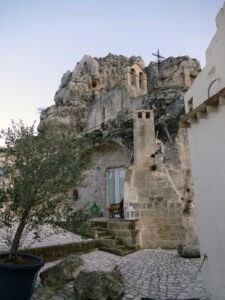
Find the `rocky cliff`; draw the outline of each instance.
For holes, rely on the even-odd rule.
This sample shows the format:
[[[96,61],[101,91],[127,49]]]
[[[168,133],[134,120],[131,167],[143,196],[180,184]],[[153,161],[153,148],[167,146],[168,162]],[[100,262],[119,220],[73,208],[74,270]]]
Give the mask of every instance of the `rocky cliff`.
[[[148,89],[150,93],[154,89],[163,88],[167,88],[177,86],[191,86],[192,82],[197,76],[201,69],[200,63],[195,59],[193,59],[188,56],[184,56],[180,57],[169,57],[158,64],[159,63],[151,62],[147,68],[148,80]]]
[[[88,116],[88,107],[94,102],[98,101],[101,96],[105,94],[113,88],[125,85],[127,68],[135,64],[139,65],[143,70],[145,67],[143,60],[139,57],[133,56],[129,58],[119,55],[108,54],[105,58],[92,58],[91,56],[85,55],[80,62],[79,61],[73,71],[67,71],[63,76],[58,90],[55,95],[54,102],[56,104],[42,111],[41,116],[41,120],[38,129],[41,133],[45,130],[48,122],[56,123],[60,127],[73,126],[76,133],[79,132],[85,127]]]

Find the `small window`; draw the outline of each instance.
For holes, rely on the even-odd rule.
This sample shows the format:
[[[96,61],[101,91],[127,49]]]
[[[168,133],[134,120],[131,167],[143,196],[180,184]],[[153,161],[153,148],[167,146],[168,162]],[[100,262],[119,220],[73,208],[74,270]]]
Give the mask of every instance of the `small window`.
[[[84,67],[83,68],[85,73],[89,72],[88,71],[88,67],[87,62],[84,62]]]
[[[140,72],[139,75],[139,85],[140,89],[143,89],[144,86],[143,81],[143,73]]]
[[[142,112],[138,112],[138,118],[141,119],[142,117]]]
[[[78,201],[79,197],[78,196],[78,191],[76,190],[74,190],[72,196],[72,197],[74,201]]]
[[[136,86],[136,73],[134,69],[131,69],[131,85]]]
[[[94,80],[92,82],[92,87],[95,88],[96,88],[97,84],[97,82],[98,81]]]
[[[146,119],[150,119],[150,112],[146,112]]]

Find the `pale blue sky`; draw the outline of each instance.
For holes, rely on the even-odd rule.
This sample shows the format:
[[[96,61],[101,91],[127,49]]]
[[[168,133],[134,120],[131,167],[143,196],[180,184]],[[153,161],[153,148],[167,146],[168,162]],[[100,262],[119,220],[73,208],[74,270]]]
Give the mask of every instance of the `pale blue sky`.
[[[164,57],[187,55],[199,59],[203,67],[205,63],[205,51],[216,30],[215,19],[217,13],[223,5],[224,0],[74,0],[0,0],[0,39],[1,43],[0,52],[0,129],[9,126],[11,119],[17,120],[21,118],[27,124],[31,124],[36,119],[39,123],[38,107],[47,107],[54,104],[53,99],[63,73],[68,69],[72,70],[85,53],[95,57],[106,56],[109,52],[126,56],[139,55],[143,58],[146,64],[156,59],[150,54],[158,48]]]

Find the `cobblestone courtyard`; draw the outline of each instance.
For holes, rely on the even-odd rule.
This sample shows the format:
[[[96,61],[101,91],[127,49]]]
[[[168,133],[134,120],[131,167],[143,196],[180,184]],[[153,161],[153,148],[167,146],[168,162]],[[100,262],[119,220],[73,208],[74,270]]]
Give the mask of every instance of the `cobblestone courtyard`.
[[[126,281],[126,293],[123,299],[126,300],[131,299],[140,300],[147,297],[157,300],[162,299],[199,299],[203,300],[207,299],[202,284],[201,274],[198,274],[191,284],[185,289],[192,277],[197,271],[201,261],[201,259],[186,259],[180,258],[175,250],[142,250],[124,257],[120,257],[106,252],[96,251],[82,255],[85,262],[85,268],[89,270],[110,270],[117,264],[120,266],[121,271],[125,277]],[[75,300],[73,293],[73,282],[68,284],[55,295],[50,295],[46,293],[38,279],[32,300]],[[45,268],[53,264],[55,263],[46,264]]]

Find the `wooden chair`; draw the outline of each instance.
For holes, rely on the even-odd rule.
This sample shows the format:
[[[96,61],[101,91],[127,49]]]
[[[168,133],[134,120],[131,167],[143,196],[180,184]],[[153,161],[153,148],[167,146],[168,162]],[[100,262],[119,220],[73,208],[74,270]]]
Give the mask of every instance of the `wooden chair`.
[[[108,215],[109,219],[114,219],[115,217],[115,215],[119,215],[122,220],[124,217],[124,213],[123,200],[122,198],[121,202],[115,204],[111,204],[107,210],[108,210]]]

